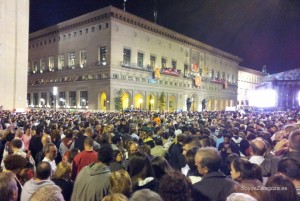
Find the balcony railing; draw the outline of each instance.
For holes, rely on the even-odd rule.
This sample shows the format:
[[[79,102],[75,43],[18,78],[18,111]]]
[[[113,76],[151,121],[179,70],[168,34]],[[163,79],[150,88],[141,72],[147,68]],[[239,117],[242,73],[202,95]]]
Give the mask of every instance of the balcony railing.
[[[120,65],[123,67],[127,68],[140,70],[144,71],[153,72],[153,70],[154,70],[152,66],[148,65],[144,66],[145,65],[141,66],[140,66],[136,63],[131,63],[126,61],[122,61],[121,60]]]

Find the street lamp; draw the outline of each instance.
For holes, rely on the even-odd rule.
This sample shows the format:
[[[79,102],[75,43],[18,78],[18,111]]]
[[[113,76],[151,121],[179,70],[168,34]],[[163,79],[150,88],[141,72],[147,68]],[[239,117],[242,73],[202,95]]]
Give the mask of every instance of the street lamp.
[[[138,102],[140,106],[140,111],[142,107],[143,100],[141,97],[138,101]]]
[[[54,86],[53,89],[54,103],[54,111],[56,111],[56,107],[57,103],[56,105],[57,100],[56,102],[56,97],[58,93],[58,87]]]

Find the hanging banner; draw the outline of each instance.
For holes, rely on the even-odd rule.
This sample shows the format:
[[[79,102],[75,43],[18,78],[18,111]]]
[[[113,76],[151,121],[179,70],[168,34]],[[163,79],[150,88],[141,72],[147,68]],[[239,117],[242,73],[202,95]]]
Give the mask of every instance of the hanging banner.
[[[200,87],[202,82],[202,77],[200,76],[195,76],[194,80],[195,82],[195,86]]]
[[[160,77],[160,69],[157,67],[154,68],[154,74],[153,72],[154,76],[154,79],[159,79]]]

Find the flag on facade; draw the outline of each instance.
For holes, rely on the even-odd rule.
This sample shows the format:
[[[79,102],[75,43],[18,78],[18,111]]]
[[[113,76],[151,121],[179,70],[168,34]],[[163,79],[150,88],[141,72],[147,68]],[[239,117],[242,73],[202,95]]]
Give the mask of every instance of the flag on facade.
[[[195,82],[195,86],[200,87],[202,82],[202,77],[200,76],[195,76],[194,80]]]
[[[160,69],[158,67],[154,67],[154,79],[159,79],[160,77]]]

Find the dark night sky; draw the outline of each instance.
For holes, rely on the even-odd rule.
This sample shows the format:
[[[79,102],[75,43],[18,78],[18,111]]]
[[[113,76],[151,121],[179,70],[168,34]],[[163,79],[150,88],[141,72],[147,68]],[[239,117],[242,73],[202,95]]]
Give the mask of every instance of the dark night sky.
[[[291,69],[300,68],[300,0],[156,0],[156,7],[158,11],[158,24],[230,53],[238,56],[244,59],[241,65],[247,67],[260,70],[263,65],[267,65],[267,68],[270,73],[274,73]],[[30,0],[30,32],[35,31],[101,8],[110,5],[123,9],[123,0]],[[154,0],[127,0],[126,5],[126,11],[148,20],[153,21]]]

